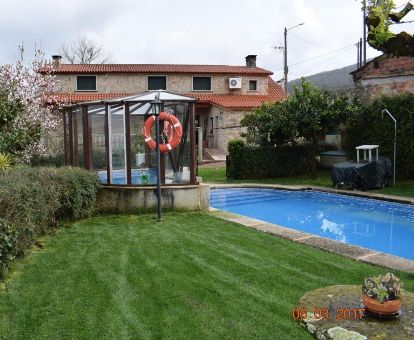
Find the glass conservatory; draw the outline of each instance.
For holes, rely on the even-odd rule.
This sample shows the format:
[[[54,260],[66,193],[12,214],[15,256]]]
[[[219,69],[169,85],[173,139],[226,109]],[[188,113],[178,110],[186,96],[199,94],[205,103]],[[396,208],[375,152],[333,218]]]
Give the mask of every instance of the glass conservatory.
[[[63,106],[65,164],[80,167],[98,172],[101,184],[112,185],[155,185],[157,180],[157,167],[155,146],[155,126],[151,130],[155,107],[154,100],[159,97],[161,109],[171,119],[164,119],[160,116],[159,138],[164,150],[161,154],[160,163],[160,173],[161,183],[167,185],[196,184],[195,169],[195,129],[194,118],[195,98],[182,96],[163,91],[155,91],[127,97]]]

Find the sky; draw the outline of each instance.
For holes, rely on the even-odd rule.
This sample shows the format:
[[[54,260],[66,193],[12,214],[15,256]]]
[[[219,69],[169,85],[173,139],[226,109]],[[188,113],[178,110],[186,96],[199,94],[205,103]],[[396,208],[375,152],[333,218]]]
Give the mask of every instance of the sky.
[[[287,36],[289,80],[354,64],[357,58],[356,43],[362,35],[362,24],[361,1],[357,0],[176,0],[69,0],[0,0],[0,64],[13,63],[16,59],[18,45],[24,44],[27,60],[33,57],[34,46],[40,47],[47,56],[58,54],[61,45],[82,36],[86,36],[102,46],[112,54],[113,61],[117,63],[212,64],[245,65],[245,55],[257,54],[257,65],[274,72],[274,80],[283,78],[283,49],[274,48],[283,46],[283,32],[285,27],[290,28],[304,22],[301,26],[290,29]],[[393,26],[393,32],[406,31],[414,33],[414,22]],[[367,57],[370,58],[380,54],[368,46]],[[414,10],[404,20],[414,20]],[[406,1],[395,0],[397,6],[405,5]]]

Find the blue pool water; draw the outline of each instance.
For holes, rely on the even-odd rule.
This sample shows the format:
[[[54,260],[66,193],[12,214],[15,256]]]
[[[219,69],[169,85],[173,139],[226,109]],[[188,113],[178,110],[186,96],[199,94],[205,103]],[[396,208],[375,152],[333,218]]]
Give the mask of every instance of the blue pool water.
[[[142,179],[142,175],[143,171],[136,169],[132,169],[131,174],[132,184],[152,184],[156,184],[156,177],[157,179],[156,169],[152,168],[144,171],[147,177],[147,181],[148,182],[144,183]],[[125,170],[114,170],[112,173],[112,184],[127,184],[126,174]],[[107,171],[99,171],[98,174],[100,183],[107,184]]]
[[[223,210],[236,213],[302,231],[343,242],[368,248],[414,260],[414,206],[383,201],[341,195],[310,191],[287,191],[271,189],[246,188],[211,189],[211,206]]]

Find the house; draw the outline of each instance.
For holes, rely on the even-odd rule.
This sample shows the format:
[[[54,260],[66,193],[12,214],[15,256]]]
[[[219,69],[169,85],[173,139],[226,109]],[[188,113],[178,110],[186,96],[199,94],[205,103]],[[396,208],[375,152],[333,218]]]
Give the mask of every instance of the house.
[[[392,57],[385,54],[377,57],[355,71],[351,72],[354,82],[360,93],[361,97],[365,100],[370,100],[381,95],[393,95],[405,93],[414,93],[414,57]]]
[[[61,56],[53,56],[54,72],[61,84],[62,92],[58,95],[64,103],[78,103],[118,97],[140,93],[150,90],[165,90],[178,94],[194,97],[198,99],[195,110],[195,125],[202,128],[204,146],[220,149],[226,151],[229,140],[240,136],[241,129],[240,121],[244,114],[260,106],[265,102],[273,102],[283,100],[286,96],[282,87],[274,82],[271,77],[272,72],[256,66],[256,55],[248,55],[244,66],[215,65],[152,64],[61,64]]]

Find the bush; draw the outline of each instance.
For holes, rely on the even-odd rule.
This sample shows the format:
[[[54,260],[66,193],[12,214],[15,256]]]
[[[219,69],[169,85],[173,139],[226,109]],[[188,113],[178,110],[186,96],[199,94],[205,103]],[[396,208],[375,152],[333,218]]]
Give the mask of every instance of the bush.
[[[65,165],[64,153],[58,153],[56,154],[46,155],[42,155],[36,154],[31,157],[30,162],[31,166],[46,166],[61,167]]]
[[[7,268],[7,264],[13,256],[23,256],[33,242],[35,238],[46,233],[52,229],[58,227],[61,221],[75,219],[90,216],[94,211],[96,203],[96,194],[99,183],[96,174],[77,168],[35,168],[24,167],[11,169],[0,174],[0,278]]]
[[[414,95],[410,94],[388,97],[380,97],[373,101],[350,125],[346,130],[344,136],[344,146],[348,153],[355,155],[355,147],[359,145],[368,144],[373,144],[380,145],[380,154],[384,155],[393,160],[394,129],[394,123],[386,113],[382,119],[381,113],[384,108],[388,109],[397,120],[397,150],[396,175],[398,179],[414,179],[414,173]]]
[[[308,172],[312,163],[313,155],[313,146],[309,144],[296,145],[292,146],[268,147],[263,147],[247,145],[241,140],[233,140],[229,142],[228,149],[229,154],[227,158],[226,174],[227,178],[238,179],[250,179],[273,178],[283,177],[301,174]],[[318,145],[318,152],[337,149],[336,147],[328,144]]]
[[[13,251],[15,247],[16,241],[15,242],[16,237],[15,233],[12,227],[4,220],[0,219],[0,278],[2,278],[7,271],[8,264],[14,257]]]

